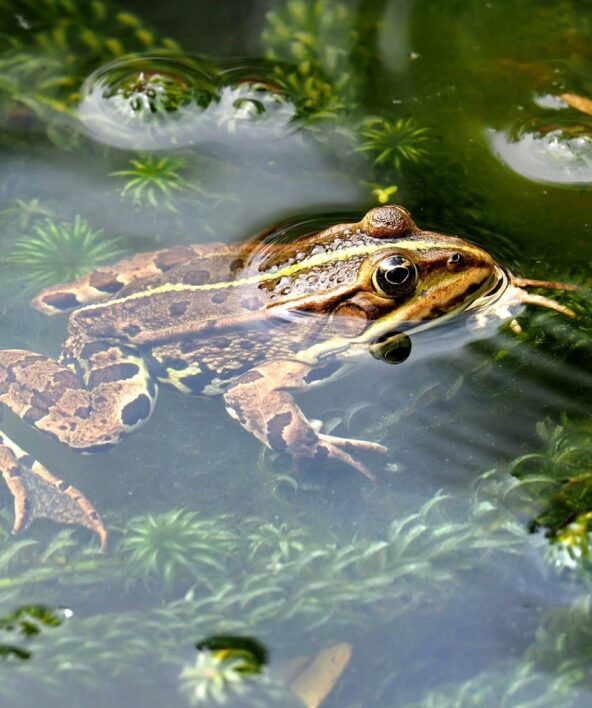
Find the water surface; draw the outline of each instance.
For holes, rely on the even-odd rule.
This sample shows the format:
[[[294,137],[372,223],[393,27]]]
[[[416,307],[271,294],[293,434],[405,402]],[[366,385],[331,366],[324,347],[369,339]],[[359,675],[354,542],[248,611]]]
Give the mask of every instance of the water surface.
[[[481,2],[266,0],[256,2],[72,3],[70,7],[6,0],[3,5],[1,71],[0,233],[2,253],[1,346],[57,355],[67,327],[64,319],[46,319],[27,304],[34,291],[71,273],[127,254],[198,242],[237,243],[279,223],[286,239],[315,224],[358,218],[381,202],[402,203],[421,226],[470,238],[520,276],[577,282],[581,291],[563,299],[578,310],[577,320],[531,310],[520,314],[521,337],[499,322],[475,333],[461,320],[413,339],[411,357],[394,367],[368,356],[351,376],[297,398],[305,411],[338,434],[378,441],[390,447],[389,457],[366,460],[379,481],[373,486],[346,469],[294,477],[289,459],[266,451],[226,415],[221,400],[185,398],[164,390],[149,424],[106,454],[81,458],[3,411],[2,431],[93,500],[112,532],[112,549],[103,556],[89,533],[38,521],[20,537],[11,537],[12,499],[0,488],[0,703],[13,706],[216,705],[300,705],[285,677],[289,662],[346,644],[352,657],[322,706],[590,705],[588,567],[545,537],[589,509],[590,343],[587,313],[592,217],[589,113],[560,98],[569,94],[592,100],[589,11],[575,0]],[[104,98],[101,81],[117,83],[120,69],[166,73],[200,89],[171,113],[130,112],[129,91]],[[268,651],[264,672],[243,674],[205,639],[221,635],[253,639]],[[66,237],[78,217],[102,250],[68,247]],[[160,184],[136,190],[134,170],[154,170],[161,160]],[[31,256],[23,244],[40,242],[56,226],[54,245]],[[557,502],[562,483],[576,478],[582,490]],[[542,512],[539,532],[531,522]],[[320,668],[316,687],[327,681]]]

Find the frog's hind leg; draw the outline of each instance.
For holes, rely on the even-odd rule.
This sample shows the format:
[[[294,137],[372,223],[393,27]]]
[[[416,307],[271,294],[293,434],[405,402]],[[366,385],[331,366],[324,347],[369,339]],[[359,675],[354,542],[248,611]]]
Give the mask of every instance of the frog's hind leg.
[[[156,398],[157,388],[139,355],[125,347],[101,341],[87,341],[65,346],[63,362],[57,362],[42,355],[22,350],[0,350],[0,401],[30,425],[74,449],[83,452],[98,452],[112,446],[125,434],[140,426],[150,415]],[[26,526],[35,517],[45,517],[66,523],[78,523],[93,529],[105,545],[106,534],[103,524],[88,500],[78,491],[54,476],[3,436],[0,446],[0,471],[15,499],[16,514],[15,531]]]
[[[43,465],[29,455],[0,431],[0,472],[14,498],[14,510],[15,518],[13,528],[15,534],[27,528],[35,518],[47,518],[58,522],[81,525],[95,532],[99,537],[102,551],[107,547],[108,533],[100,516],[89,500],[76,488],[51,474]]]
[[[323,434],[320,421],[309,421],[289,393],[289,389],[303,389],[315,378],[311,367],[301,362],[276,360],[254,368],[241,376],[229,387],[224,395],[227,410],[230,416],[239,421],[241,425],[271,449],[292,454],[297,464],[303,459],[308,458],[315,462],[323,463],[328,457],[353,468],[371,480],[375,476],[349,452],[366,451],[386,453],[387,449],[382,445],[366,441]]]
[[[85,342],[65,345],[61,362],[25,350],[0,350],[0,401],[26,422],[46,434],[80,452],[98,452],[108,449],[118,442],[123,435],[141,426],[150,416],[156,399],[157,387],[147,370],[145,363],[134,351],[122,346],[101,341],[89,340]]]

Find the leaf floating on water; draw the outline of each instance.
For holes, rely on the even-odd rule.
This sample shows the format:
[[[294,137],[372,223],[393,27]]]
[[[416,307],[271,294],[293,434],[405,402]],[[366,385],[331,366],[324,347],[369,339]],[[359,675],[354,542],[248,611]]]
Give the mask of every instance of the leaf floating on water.
[[[573,108],[589,115],[592,115],[592,99],[590,99],[580,95],[571,93],[565,93],[560,96],[563,101]]]
[[[319,652],[310,662],[306,663],[299,675],[291,681],[290,688],[302,701],[307,708],[318,708],[330,693],[349,664],[352,654],[352,645],[345,642],[330,647]]]

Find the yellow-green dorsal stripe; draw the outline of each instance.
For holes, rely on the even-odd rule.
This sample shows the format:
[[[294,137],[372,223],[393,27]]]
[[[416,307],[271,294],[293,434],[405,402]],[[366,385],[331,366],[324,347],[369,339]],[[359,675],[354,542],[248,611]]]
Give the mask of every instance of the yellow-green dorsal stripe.
[[[301,271],[320,266],[336,261],[346,260],[352,257],[367,255],[385,250],[396,248],[414,251],[426,250],[443,246],[442,241],[420,240],[404,240],[382,244],[363,244],[344,249],[316,254],[298,263],[286,266],[276,271],[259,274],[240,279],[195,285],[182,283],[167,283],[154,288],[136,292],[126,296],[87,306],[80,309],[90,309],[103,308],[150,296],[172,292],[199,292],[252,285],[294,275]],[[466,250],[472,250],[470,244],[463,244],[462,248]]]

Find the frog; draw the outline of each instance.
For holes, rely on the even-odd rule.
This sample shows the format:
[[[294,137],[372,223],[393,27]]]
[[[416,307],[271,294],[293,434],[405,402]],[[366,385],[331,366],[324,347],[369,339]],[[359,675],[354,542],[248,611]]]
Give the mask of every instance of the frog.
[[[368,454],[388,452],[381,443],[323,433],[323,422],[306,417],[294,395],[336,380],[371,351],[376,356],[386,341],[472,310],[488,308],[501,317],[510,316],[513,305],[531,303],[573,316],[573,312],[554,300],[527,292],[526,287],[570,288],[565,284],[514,278],[483,248],[460,237],[419,228],[403,206],[387,205],[370,209],[359,222],[336,224],[286,243],[265,243],[266,239],[178,246],[133,255],[68,283],[47,287],[34,298],[31,305],[48,316],[68,315],[67,335],[57,358],[22,349],[0,349],[0,402],[31,427],[80,453],[105,452],[149,421],[161,386],[195,396],[221,396],[228,415],[269,449],[291,455],[296,466],[321,467],[327,464],[351,468],[372,481],[376,478],[363,459]],[[0,473],[14,500],[14,534],[24,531],[36,518],[85,527],[96,534],[102,550],[107,548],[108,530],[100,514],[85,494],[50,470],[0,431]]]

